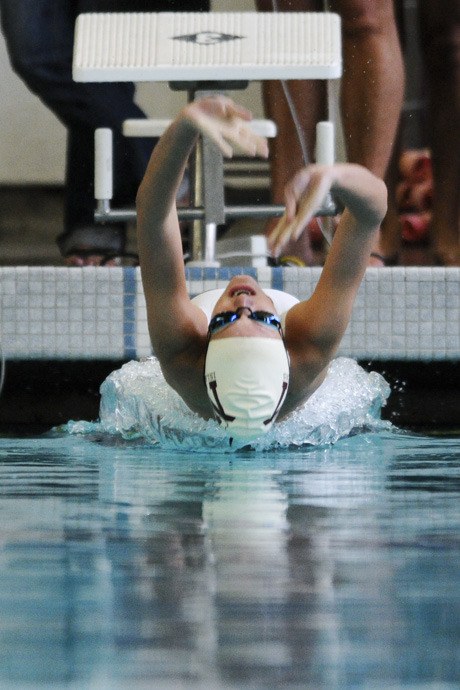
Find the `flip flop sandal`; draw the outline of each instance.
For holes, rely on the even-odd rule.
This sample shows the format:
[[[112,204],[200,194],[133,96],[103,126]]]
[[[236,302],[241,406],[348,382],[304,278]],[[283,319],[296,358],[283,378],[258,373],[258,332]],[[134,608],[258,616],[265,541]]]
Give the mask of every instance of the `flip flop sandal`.
[[[102,266],[112,265],[119,266],[130,266],[135,267],[139,266],[139,257],[137,253],[131,252],[125,252],[120,254],[108,254],[102,257],[99,265]],[[114,262],[116,263],[109,263]]]
[[[106,266],[110,260],[105,257],[121,257],[124,253],[126,231],[124,227],[116,226],[106,226],[88,226],[76,228],[71,233],[65,233],[57,238],[57,243],[62,255],[67,259],[68,265],[75,265],[79,266],[90,265],[98,265],[103,261]],[[92,261],[88,261],[89,257],[94,257]]]
[[[382,262],[382,267],[385,267],[396,266],[398,262],[398,258],[397,255],[395,255],[387,257],[377,252],[371,252],[370,257],[374,258]]]

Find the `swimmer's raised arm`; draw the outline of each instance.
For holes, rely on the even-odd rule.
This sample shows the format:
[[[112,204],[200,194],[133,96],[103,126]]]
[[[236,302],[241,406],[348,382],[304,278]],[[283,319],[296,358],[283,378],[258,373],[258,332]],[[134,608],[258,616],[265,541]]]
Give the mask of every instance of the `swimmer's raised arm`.
[[[144,232],[149,221],[164,221],[175,208],[176,193],[181,182],[187,161],[199,134],[203,134],[213,140],[226,157],[232,157],[234,150],[241,150],[250,155],[268,157],[268,146],[266,140],[253,132],[248,124],[252,117],[249,111],[225,96],[217,96],[194,101],[183,108],[170,126],[162,136],[154,150],[145,175],[139,189],[137,200],[138,211]],[[157,222],[153,233],[158,234]]]
[[[373,230],[380,223],[386,212],[386,189],[384,183],[366,169],[358,165],[344,163],[329,166],[315,165],[306,166],[295,175],[285,188],[285,213],[271,234],[268,242],[274,256],[278,256],[283,246],[291,239],[297,240],[305,229],[315,213],[322,205],[329,191],[351,212],[360,228]]]
[[[186,286],[181,238],[176,206],[176,197],[188,158],[200,134],[204,134],[213,140],[225,156],[231,156],[236,148],[250,155],[268,156],[268,147],[265,139],[256,135],[249,127],[251,113],[225,96],[219,96],[195,101],[184,107],[156,145],[137,196],[137,225],[139,254],[151,339],[158,356],[173,356],[188,347],[193,339],[205,337],[207,325],[202,311],[190,302]]]
[[[374,241],[386,212],[387,191],[384,182],[362,166],[344,163],[331,166],[309,166],[298,173],[286,189],[286,212],[270,238],[272,249],[277,253],[289,238],[298,237],[314,214],[321,207],[328,192],[345,207],[340,219],[317,286],[311,298],[293,307],[286,317],[286,336],[299,365],[308,356],[311,362],[312,352],[316,349],[319,372],[333,356],[348,325],[354,301],[366,269]]]

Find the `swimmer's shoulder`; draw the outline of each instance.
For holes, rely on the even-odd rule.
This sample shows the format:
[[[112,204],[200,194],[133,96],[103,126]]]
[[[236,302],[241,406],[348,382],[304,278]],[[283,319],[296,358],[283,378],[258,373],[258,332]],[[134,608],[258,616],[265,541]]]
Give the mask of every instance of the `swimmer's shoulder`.
[[[174,355],[160,359],[160,366],[164,377],[166,381],[181,397],[190,409],[206,419],[210,418],[212,415],[204,381],[204,354],[202,349],[196,352],[191,349],[174,353]]]

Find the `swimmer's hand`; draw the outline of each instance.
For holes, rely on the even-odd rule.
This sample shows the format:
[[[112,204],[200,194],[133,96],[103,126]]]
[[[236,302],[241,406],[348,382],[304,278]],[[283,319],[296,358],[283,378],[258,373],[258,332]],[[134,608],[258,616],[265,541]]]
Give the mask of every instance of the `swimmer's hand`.
[[[299,171],[287,185],[285,189],[285,212],[267,240],[273,256],[278,256],[288,240],[297,240],[317,211],[321,209],[329,192],[351,212],[357,223],[356,227],[365,232],[373,231],[378,228],[386,213],[386,187],[382,180],[360,165],[345,163],[332,165],[310,165]]]
[[[289,240],[297,240],[315,214],[322,206],[336,178],[335,166],[309,165],[298,172],[285,187],[285,212],[271,233],[268,239],[269,247],[273,256],[277,256]]]
[[[181,111],[180,118],[192,125],[195,130],[211,139],[219,148],[224,156],[231,158],[236,150],[252,156],[268,157],[268,145],[266,139],[256,134],[250,127],[251,113],[244,107],[236,104],[228,97],[219,95],[214,97],[208,97],[191,102]]]

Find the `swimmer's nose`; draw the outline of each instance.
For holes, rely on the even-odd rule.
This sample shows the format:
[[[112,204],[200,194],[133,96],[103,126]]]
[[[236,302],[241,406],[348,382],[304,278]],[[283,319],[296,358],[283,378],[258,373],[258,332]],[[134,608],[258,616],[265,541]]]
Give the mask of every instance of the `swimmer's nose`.
[[[242,294],[244,293],[238,295],[234,297],[235,310],[240,309],[247,309],[251,310],[253,302],[253,296],[248,294]]]
[[[253,310],[248,306],[239,306],[241,307],[237,307],[236,311],[240,316],[245,315],[249,317],[251,314],[252,316]]]

